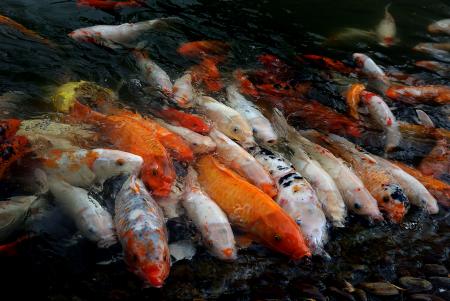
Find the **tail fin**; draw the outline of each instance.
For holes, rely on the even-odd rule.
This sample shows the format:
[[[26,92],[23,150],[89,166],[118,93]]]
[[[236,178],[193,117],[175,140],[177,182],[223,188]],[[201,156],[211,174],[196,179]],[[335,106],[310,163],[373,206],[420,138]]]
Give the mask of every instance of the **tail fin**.
[[[275,108],[273,112],[273,119],[272,117],[273,126],[276,132],[279,137],[286,137],[291,133],[292,129],[292,128],[288,123],[282,112],[279,109]]]

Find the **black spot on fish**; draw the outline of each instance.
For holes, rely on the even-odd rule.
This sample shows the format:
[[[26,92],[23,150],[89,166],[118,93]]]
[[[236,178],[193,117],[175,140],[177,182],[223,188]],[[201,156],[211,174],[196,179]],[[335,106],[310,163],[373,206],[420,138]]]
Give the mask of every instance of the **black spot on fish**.
[[[276,159],[276,156],[272,155],[267,156],[271,159]]]
[[[390,199],[388,196],[384,196],[383,199],[384,202],[387,203],[391,200]]]
[[[267,149],[261,148],[260,151],[261,154],[269,156],[270,155],[274,155],[271,151]]]
[[[293,176],[293,179],[298,179],[299,180],[304,178],[298,174],[295,174],[295,176]]]
[[[285,188],[290,186],[293,182],[294,181],[289,181],[284,183],[281,185]]]
[[[277,166],[277,168],[279,171],[283,170],[288,169],[288,167],[282,166]]]
[[[393,199],[399,201],[404,204],[407,204],[409,202],[406,196],[403,191],[400,187],[395,187],[395,191],[390,194]]]
[[[278,180],[278,182],[281,186],[283,183],[284,182],[288,180],[293,176],[295,176],[295,173],[289,173],[285,175]]]

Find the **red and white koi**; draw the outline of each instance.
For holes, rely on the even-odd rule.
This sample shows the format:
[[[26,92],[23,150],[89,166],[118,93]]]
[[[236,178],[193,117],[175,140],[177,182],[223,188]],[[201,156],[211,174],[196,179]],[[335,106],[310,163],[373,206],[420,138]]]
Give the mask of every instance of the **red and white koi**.
[[[150,84],[153,89],[162,93],[167,96],[172,96],[173,92],[173,86],[170,78],[164,70],[148,57],[148,56],[145,52],[135,50],[133,53],[135,57],[139,67],[145,78],[148,84]]]
[[[125,256],[125,260],[130,270],[154,287],[161,287],[169,274],[170,268],[170,258],[168,242],[167,231],[163,214],[157,203],[154,201],[146,189],[142,181],[132,175],[123,185],[116,198],[115,205],[115,216],[114,220],[118,236],[123,248]]]
[[[245,98],[242,94],[240,94],[236,86],[231,85],[226,88],[228,102],[233,109],[234,109],[244,117],[252,128],[256,139],[266,144],[271,145],[276,143],[278,138],[268,119],[264,116],[256,106]]]
[[[323,253],[323,247],[328,239],[326,216],[322,210],[322,206],[313,188],[300,173],[296,172],[292,165],[280,155],[265,149],[256,147],[252,149],[252,153],[257,161],[272,175],[277,184],[278,194],[275,200],[286,213],[294,219],[301,229],[305,237],[312,252],[318,254]]]
[[[191,108],[194,104],[194,93],[192,85],[192,74],[188,71],[182,76],[176,80],[173,86],[173,98],[178,105],[182,108]]]
[[[370,115],[376,124],[384,130],[386,137],[385,150],[390,151],[397,147],[401,140],[401,133],[399,129],[399,126],[394,115],[388,106],[381,97],[373,93],[366,91],[362,91],[360,95],[363,102],[368,109]]]
[[[391,4],[388,4],[385,8],[385,14],[383,19],[381,20],[376,29],[376,33],[380,44],[383,46],[388,47],[393,45],[395,41],[396,31],[396,26],[395,21],[393,17],[389,12],[389,8]]]
[[[450,87],[442,85],[428,85],[426,86],[393,86],[386,90],[386,94],[389,98],[400,101],[410,104],[425,103],[432,102],[439,104],[450,104]]]
[[[197,178],[199,174],[191,167],[189,167],[186,182],[185,194],[182,203],[188,216],[196,226],[202,235],[205,246],[210,250],[213,255],[222,260],[231,261],[236,259],[236,249],[234,235],[229,222],[225,214],[220,208],[201,188]]]
[[[217,146],[216,151],[220,161],[247,179],[271,197],[277,196],[277,190],[273,180],[269,174],[257,160],[244,149],[217,129],[211,129],[210,136]]]
[[[430,33],[437,34],[441,34],[441,33],[445,34],[450,35],[450,19],[443,19],[433,23],[428,26],[428,30]]]
[[[252,129],[244,117],[235,110],[219,102],[212,97],[204,96],[198,96],[196,100],[200,110],[204,112],[208,118],[212,120],[216,125],[218,129],[229,137],[237,141],[245,147],[255,145]]]
[[[388,78],[384,72],[371,58],[364,54],[358,53],[354,53],[353,58],[355,62],[360,69],[363,74],[368,77],[369,81],[369,85],[371,86],[379,92],[384,94],[384,92],[390,84]]]
[[[49,188],[54,197],[56,203],[69,217],[73,219],[77,227],[83,236],[96,243],[100,248],[106,248],[116,243],[117,242],[111,215],[84,189],[77,187],[75,187],[60,179],[56,178],[49,178]]]

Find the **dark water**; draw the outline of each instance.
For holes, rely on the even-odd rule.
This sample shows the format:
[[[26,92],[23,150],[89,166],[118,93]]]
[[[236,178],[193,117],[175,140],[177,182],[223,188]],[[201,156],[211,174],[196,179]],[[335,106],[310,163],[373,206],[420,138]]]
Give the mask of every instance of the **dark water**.
[[[127,50],[112,50],[89,44],[80,44],[68,38],[66,34],[77,28],[101,24],[117,24],[170,16],[180,17],[183,21],[172,31],[149,33],[144,35],[150,55],[174,79],[193,63],[177,55],[176,49],[182,42],[201,39],[214,39],[226,41],[232,45],[231,57],[222,68],[224,74],[237,68],[253,68],[256,63],[255,56],[262,53],[273,53],[290,63],[296,53],[310,53],[328,55],[348,62],[354,51],[369,53],[380,65],[394,67],[401,71],[417,74],[429,83],[448,84],[449,80],[412,67],[415,60],[429,58],[410,49],[419,42],[440,41],[443,37],[433,37],[426,33],[426,26],[433,21],[450,17],[450,2],[437,0],[395,1],[306,0],[298,1],[148,1],[148,7],[128,9],[113,13],[87,8],[77,8],[74,1],[40,0],[1,0],[0,14],[8,16],[52,41],[59,46],[51,49],[0,25],[0,94],[10,91],[20,91],[29,95],[16,107],[4,115],[25,118],[43,116],[49,111],[47,95],[52,88],[67,81],[84,80],[94,81],[104,86],[116,89],[122,80],[133,78],[139,73]],[[449,267],[449,213],[443,209],[438,216],[431,218],[413,210],[402,225],[372,225],[353,217],[347,228],[331,231],[331,239],[326,248],[332,259],[327,261],[319,258],[298,263],[293,263],[260,247],[253,247],[240,253],[236,263],[224,263],[214,259],[201,249],[192,261],[182,261],[174,265],[167,283],[162,289],[143,289],[141,281],[128,272],[119,257],[120,249],[102,252],[86,241],[72,238],[73,226],[56,213],[51,227],[56,236],[37,238],[21,245],[19,256],[0,258],[0,294],[10,300],[22,296],[55,300],[159,300],[194,299],[247,300],[302,300],[308,298],[320,299],[320,294],[334,300],[345,300],[329,289],[334,286],[342,291],[344,279],[356,286],[363,281],[387,281],[398,284],[398,277],[407,275],[424,277],[423,264],[436,263]],[[337,45],[323,45],[324,39],[345,27],[373,29],[383,15],[383,6],[392,1],[391,12],[397,20],[399,44],[390,48],[384,48],[373,42],[361,40]],[[172,239],[193,236],[193,230],[180,220],[168,222]],[[437,126],[449,128],[448,120],[442,110],[424,105],[420,107],[431,115]],[[397,104],[395,115],[410,122],[413,110],[409,107]],[[394,300],[408,300],[405,294],[390,298]],[[369,295],[370,301],[387,299]],[[330,104],[339,109],[339,104],[330,99]],[[310,293],[313,285],[320,293]],[[432,291],[445,297],[445,292]]]

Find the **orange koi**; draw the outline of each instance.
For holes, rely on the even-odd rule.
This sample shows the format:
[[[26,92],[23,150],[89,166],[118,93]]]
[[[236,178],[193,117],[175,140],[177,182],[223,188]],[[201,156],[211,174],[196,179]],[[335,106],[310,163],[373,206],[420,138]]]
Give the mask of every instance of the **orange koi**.
[[[221,75],[218,69],[217,65],[218,61],[213,58],[204,58],[200,63],[200,64],[195,66],[191,68],[193,82],[199,84],[203,84],[208,91],[213,92],[219,91],[223,88],[223,84],[221,81]]]
[[[394,162],[395,164],[409,174],[414,177],[422,183],[431,193],[438,201],[441,205],[447,207],[445,208],[450,208],[450,185],[431,176],[424,175],[423,173],[416,169],[403,163],[399,162]]]
[[[173,124],[190,129],[191,130],[200,134],[206,134],[210,132],[210,127],[200,116],[188,113],[168,107],[167,107],[157,111],[152,111],[158,116]]]
[[[111,10],[120,9],[128,7],[141,7],[144,5],[144,1],[135,0],[123,1],[98,0],[77,0],[77,5],[81,7],[84,6],[92,7],[105,10]]]
[[[221,41],[209,40],[200,41],[188,42],[181,45],[177,50],[178,53],[182,55],[187,57],[194,58],[215,57],[217,61],[218,60],[222,60],[227,54],[231,47],[226,43]]]
[[[14,29],[22,33],[23,35],[27,36],[44,44],[54,47],[53,43],[47,39],[43,37],[37,33],[27,28],[21,24],[5,16],[0,15],[0,24],[2,24]]]
[[[350,67],[346,65],[340,61],[332,59],[328,57],[318,55],[314,55],[310,54],[312,55],[305,55],[296,58],[300,61],[302,61],[302,57],[316,64],[318,67],[330,69],[344,74],[349,74],[354,72],[353,68]]]
[[[21,122],[20,120],[16,119],[7,119],[5,120],[0,120],[0,143],[14,136],[15,134],[19,129]]]
[[[255,97],[257,97],[259,94],[256,88],[253,84],[244,73],[241,69],[237,69],[233,74],[239,88],[242,93]]]
[[[450,104],[450,87],[441,85],[430,85],[426,86],[392,86],[387,89],[386,94],[389,98],[400,101],[410,104],[425,103],[432,102],[443,105],[446,104]]]
[[[30,151],[28,139],[23,136],[15,136],[0,145],[0,181],[4,177],[7,171],[12,164],[16,162],[23,157]]]
[[[227,215],[231,223],[261,240],[263,244],[276,251],[284,254],[294,259],[299,259],[305,256],[310,256],[311,254],[306,244],[305,239],[293,219],[286,214],[279,205],[263,192],[221,164],[213,157],[209,155],[201,158],[197,164],[197,169],[199,173],[198,179],[204,190],[219,206]]]
[[[175,171],[171,159],[163,145],[159,141],[157,136],[156,129],[144,126],[138,121],[128,116],[118,115],[104,115],[94,111],[76,101],[69,118],[98,125],[102,134],[113,144],[120,150],[132,153],[141,156],[144,161],[141,171],[141,177],[144,182],[152,191],[153,195],[163,197],[169,195],[172,184],[175,179]]]
[[[350,116],[357,120],[359,119],[358,107],[361,100],[360,93],[365,90],[365,85],[357,83],[358,84],[352,84],[346,92],[345,95],[346,101],[348,108],[348,112]]]
[[[440,139],[443,137],[447,138],[445,139],[450,139],[450,131],[445,129],[439,128],[434,128],[422,125],[406,123],[404,122],[399,122],[400,130],[403,134],[415,136],[422,138],[428,139],[432,138],[436,139]]]
[[[438,140],[435,146],[425,158],[423,158],[418,168],[423,174],[427,176],[431,176],[437,178],[444,174],[450,174],[450,154],[448,142],[447,138],[443,138]]]

